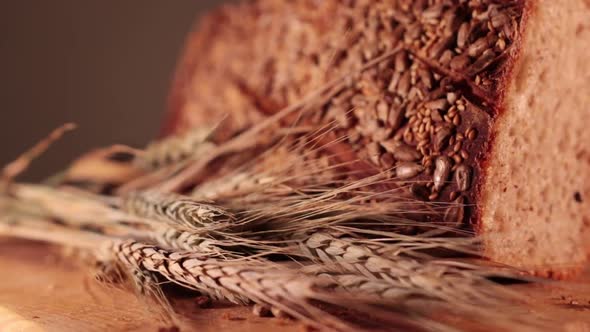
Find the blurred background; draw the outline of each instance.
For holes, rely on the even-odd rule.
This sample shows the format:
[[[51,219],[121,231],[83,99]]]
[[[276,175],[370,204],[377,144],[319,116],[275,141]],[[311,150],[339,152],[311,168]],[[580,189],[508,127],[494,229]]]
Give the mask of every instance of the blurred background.
[[[69,121],[77,123],[79,128],[62,139],[34,164],[22,179],[36,181],[64,168],[75,157],[92,148],[118,143],[140,147],[156,136],[165,109],[166,99],[175,65],[180,55],[185,37],[199,16],[205,11],[224,1],[206,0],[100,0],[90,1],[68,0],[20,0],[16,1],[1,1],[0,11],[0,165],[6,164],[58,126]]]

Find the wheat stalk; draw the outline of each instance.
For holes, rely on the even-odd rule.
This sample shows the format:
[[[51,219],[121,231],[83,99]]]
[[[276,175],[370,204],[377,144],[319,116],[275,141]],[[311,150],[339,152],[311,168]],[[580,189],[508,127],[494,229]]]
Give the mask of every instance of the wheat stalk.
[[[10,181],[27,169],[31,162],[45,152],[54,142],[58,140],[66,133],[75,129],[76,125],[72,123],[67,123],[55,129],[47,136],[21,155],[15,160],[2,168],[0,179],[3,182]]]

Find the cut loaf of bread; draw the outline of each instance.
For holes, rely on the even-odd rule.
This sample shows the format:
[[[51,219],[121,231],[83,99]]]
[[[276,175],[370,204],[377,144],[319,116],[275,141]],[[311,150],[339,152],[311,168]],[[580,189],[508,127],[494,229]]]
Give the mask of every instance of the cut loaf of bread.
[[[295,103],[333,81],[340,82],[331,96],[315,107],[309,120],[319,125],[336,120],[335,136],[348,136],[345,148],[377,169],[395,168],[397,177],[412,182],[411,193],[420,199],[455,203],[440,217],[447,222],[474,228],[485,240],[485,249],[490,258],[544,275],[565,276],[581,269],[590,257],[590,130],[590,58],[590,3],[586,0],[557,1],[441,0],[347,0],[303,1],[259,0],[223,7],[204,18],[188,39],[187,48],[176,73],[165,133],[177,133],[198,125],[214,124],[227,114],[220,141]]]

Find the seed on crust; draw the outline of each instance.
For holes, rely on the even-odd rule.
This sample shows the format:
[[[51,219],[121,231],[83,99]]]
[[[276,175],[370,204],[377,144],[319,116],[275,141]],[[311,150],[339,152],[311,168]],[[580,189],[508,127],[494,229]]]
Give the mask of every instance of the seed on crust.
[[[391,168],[395,163],[395,159],[391,153],[384,153],[380,158],[380,165],[385,168]]]
[[[403,161],[415,161],[421,158],[421,153],[419,152],[414,148],[406,144],[400,142],[400,143],[395,146],[391,152],[392,152],[396,160]]]
[[[408,64],[407,55],[405,51],[401,51],[396,54],[394,63],[394,67],[395,71],[400,72],[405,72],[408,67]]]
[[[437,99],[426,103],[426,104],[423,105],[430,110],[441,110],[445,109],[448,105],[447,99],[443,98],[439,99]]]
[[[471,184],[471,180],[472,172],[471,167],[463,164],[459,165],[455,171],[454,176],[455,180],[458,190],[463,191],[463,192],[468,190]]]
[[[470,31],[471,30],[469,22],[463,22],[460,27],[457,33],[457,46],[460,48],[466,47],[465,46],[468,40]]]
[[[441,125],[443,126],[437,127],[435,133],[433,141],[433,147],[434,151],[440,151],[445,148],[452,133],[452,129],[450,126],[446,125]]]
[[[471,61],[467,55],[468,54],[462,54],[455,57],[450,61],[450,65],[451,69],[455,71],[459,71],[465,69],[469,65]]]
[[[475,140],[475,139],[477,136],[477,130],[475,128],[471,128],[467,131],[466,135],[469,139],[470,140]]]
[[[419,164],[412,162],[400,162],[397,164],[396,171],[396,176],[401,179],[408,179],[414,177],[424,170],[423,166]]]
[[[392,129],[393,130],[397,130],[401,125],[403,121],[404,117],[404,115],[400,107],[392,106],[390,110],[389,109],[389,114],[387,120],[388,127]]]
[[[387,102],[383,100],[380,100],[376,105],[375,109],[376,107],[377,118],[381,121],[385,123],[388,119],[389,114],[389,110],[390,108]]]
[[[441,156],[436,159],[435,164],[435,168],[433,176],[434,187],[433,187],[435,191],[440,191],[444,185],[448,178],[450,174],[452,166],[452,162],[449,158],[445,156]]]

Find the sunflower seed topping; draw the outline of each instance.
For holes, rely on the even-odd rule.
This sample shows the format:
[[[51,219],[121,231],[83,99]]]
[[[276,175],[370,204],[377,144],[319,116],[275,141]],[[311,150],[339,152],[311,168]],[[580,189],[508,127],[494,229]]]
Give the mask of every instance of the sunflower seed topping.
[[[450,174],[452,166],[451,160],[445,156],[441,156],[436,159],[435,164],[435,168],[433,178],[434,185],[433,189],[436,191],[440,191],[445,184]]]

